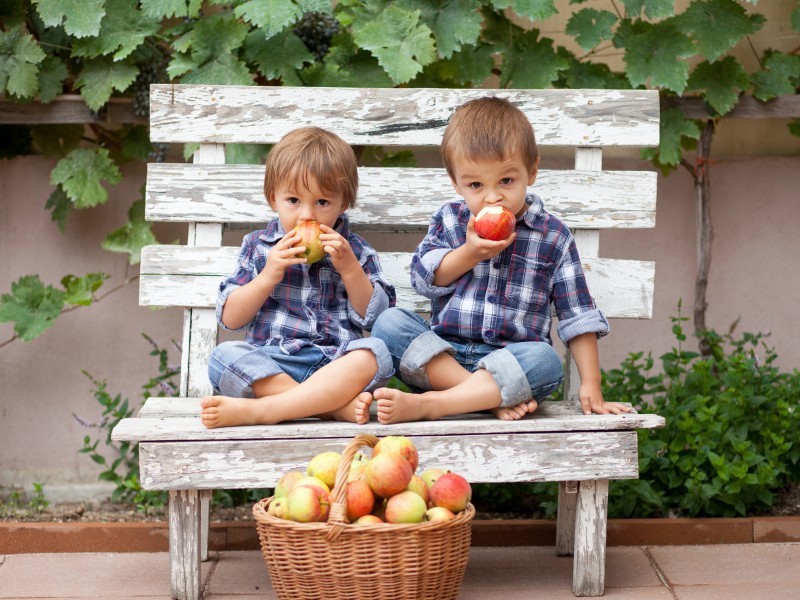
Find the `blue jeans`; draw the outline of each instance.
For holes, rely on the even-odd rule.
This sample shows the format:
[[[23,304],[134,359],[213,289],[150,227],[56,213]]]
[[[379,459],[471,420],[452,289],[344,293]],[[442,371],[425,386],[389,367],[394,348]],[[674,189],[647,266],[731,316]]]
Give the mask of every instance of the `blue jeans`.
[[[370,337],[351,340],[339,349],[333,358],[328,358],[318,347],[312,346],[303,347],[295,354],[285,354],[279,346],[255,346],[242,341],[230,341],[219,344],[212,352],[209,358],[208,368],[209,378],[216,394],[241,398],[254,398],[254,393],[252,388],[253,382],[282,373],[287,374],[300,384],[316,371],[334,360],[354,350],[365,349],[372,351],[378,364],[378,370],[364,391],[371,391],[385,384],[393,376],[392,360],[384,343],[380,339]]]
[[[395,371],[405,384],[423,391],[431,390],[425,367],[431,359],[442,352],[450,353],[460,365],[471,373],[483,367],[491,374],[501,390],[501,406],[509,407],[534,399],[540,403],[558,387],[563,379],[563,367],[561,359],[551,345],[545,342],[520,342],[508,344],[504,347],[452,338],[443,338],[431,331],[427,322],[414,312],[403,308],[393,307],[381,313],[373,327],[371,335],[384,341],[391,355]]]

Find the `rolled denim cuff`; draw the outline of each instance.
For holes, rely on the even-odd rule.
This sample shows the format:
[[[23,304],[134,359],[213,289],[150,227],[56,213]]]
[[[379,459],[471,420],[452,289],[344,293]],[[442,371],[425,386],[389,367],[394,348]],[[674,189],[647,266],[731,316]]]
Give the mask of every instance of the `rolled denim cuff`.
[[[376,280],[372,280],[374,289],[363,318],[357,313],[348,301],[347,306],[348,316],[351,322],[362,329],[366,330],[370,330],[378,316],[391,305],[390,304],[388,295],[380,283]]]
[[[607,319],[600,309],[593,309],[565,320],[559,320],[557,330],[560,339],[566,344],[573,338],[586,333],[596,333],[598,338],[608,334],[610,327]]]
[[[423,269],[412,269],[412,285],[419,294],[429,298],[434,298],[448,294],[455,290],[456,284],[444,287],[434,285],[433,281],[435,273],[445,256],[453,250],[446,248],[432,250],[418,259]]]
[[[277,363],[264,355],[256,356],[251,353],[226,368],[220,378],[219,388],[222,395],[240,398],[254,398],[254,393],[252,387],[253,382],[282,373],[284,372]]]
[[[378,366],[377,371],[373,379],[362,391],[372,391],[383,386],[387,383],[394,373],[392,358],[384,342],[377,338],[371,337],[350,340],[337,354],[334,358],[338,357],[358,349],[366,349],[372,351],[375,356]]]
[[[477,363],[477,367],[486,369],[492,376],[501,390],[501,407],[511,407],[533,399],[528,379],[513,353],[505,349],[499,349],[487,355]]]
[[[423,390],[430,390],[430,384],[425,369],[428,362],[437,355],[443,352],[447,352],[452,355],[456,353],[453,347],[433,332],[427,331],[415,338],[404,352],[400,362],[400,377],[405,384]]]

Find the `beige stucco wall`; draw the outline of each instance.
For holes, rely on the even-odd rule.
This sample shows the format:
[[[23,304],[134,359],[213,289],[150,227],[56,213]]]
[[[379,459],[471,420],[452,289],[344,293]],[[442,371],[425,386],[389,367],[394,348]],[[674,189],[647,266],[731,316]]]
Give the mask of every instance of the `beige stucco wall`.
[[[87,430],[73,418],[73,412],[88,420],[98,420],[100,412],[82,368],[109,382],[109,391],[139,401],[141,386],[156,370],[142,331],[166,346],[181,335],[181,311],[172,309],[155,311],[138,307],[137,286],[134,282],[94,306],[69,312],[58,319],[53,328],[31,343],[16,341],[0,349],[0,379],[3,383],[0,399],[0,486],[45,483],[45,493],[54,498],[63,487],[84,486],[82,494],[96,482],[98,467],[77,451]],[[739,331],[772,331],[769,344],[776,348],[783,368],[792,369],[800,365],[796,308],[800,294],[800,278],[796,274],[796,237],[800,220],[800,143],[789,137],[781,150],[790,156],[736,158],[736,144],[721,147],[711,171],[715,238],[708,294],[708,324],[722,332],[739,317]],[[57,284],[63,274],[103,271],[113,276],[101,289],[110,289],[137,273],[137,267],[126,267],[126,257],[102,251],[99,245],[106,233],[124,223],[129,205],[137,198],[144,178],[143,164],[124,167],[124,181],[112,190],[109,203],[97,209],[72,213],[65,235],[60,234],[43,207],[52,189],[48,181],[52,162],[36,156],[0,161],[0,293],[8,293],[12,282],[27,274],[39,273],[45,283]],[[654,320],[612,323],[613,333],[600,343],[603,368],[615,367],[630,350],[652,351],[656,357],[673,346],[669,317],[676,314],[678,299],[683,298],[685,315],[691,316],[695,269],[692,180],[683,169],[659,181],[657,226],[655,230],[604,233],[601,240],[601,255],[657,261]],[[368,237],[378,246],[413,247],[414,241],[373,235]],[[627,156],[608,160],[605,167],[650,168]],[[181,227],[157,226],[157,234],[164,243],[181,237]],[[542,168],[569,167],[568,159],[545,155]],[[11,324],[0,324],[0,343],[12,336]],[[226,239],[236,244],[237,234],[227,234]]]

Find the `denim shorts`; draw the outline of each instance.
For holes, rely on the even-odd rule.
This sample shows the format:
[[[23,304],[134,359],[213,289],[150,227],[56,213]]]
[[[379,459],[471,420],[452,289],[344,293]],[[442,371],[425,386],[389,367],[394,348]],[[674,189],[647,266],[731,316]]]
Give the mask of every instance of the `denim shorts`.
[[[501,392],[501,406],[510,407],[534,399],[541,404],[562,382],[564,374],[561,358],[551,345],[545,342],[518,342],[500,346],[452,338],[443,338],[431,331],[427,322],[414,312],[403,308],[394,307],[383,312],[378,318],[372,329],[372,337],[382,339],[389,349],[395,370],[404,383],[422,391],[431,390],[425,368],[428,362],[443,351],[451,354],[462,367],[471,372],[483,367],[492,375]]]
[[[367,337],[349,341],[343,347],[339,348],[333,358],[328,358],[318,346],[305,346],[294,354],[287,354],[278,346],[255,346],[242,341],[230,341],[219,344],[212,352],[209,358],[208,368],[209,378],[216,394],[242,398],[254,398],[252,383],[283,372],[299,383],[304,381],[319,369],[340,357],[354,350],[365,349],[372,351],[376,358],[378,365],[377,373],[364,391],[371,391],[385,384],[394,373],[391,357],[384,343],[377,338]]]

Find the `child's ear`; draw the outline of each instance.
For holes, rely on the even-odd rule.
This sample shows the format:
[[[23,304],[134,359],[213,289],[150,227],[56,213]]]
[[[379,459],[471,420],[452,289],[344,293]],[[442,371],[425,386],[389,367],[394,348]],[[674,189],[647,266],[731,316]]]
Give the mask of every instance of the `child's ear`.
[[[540,160],[538,156],[536,160],[536,161],[530,174],[529,173],[528,186],[534,185],[535,180],[538,173],[539,160]]]

